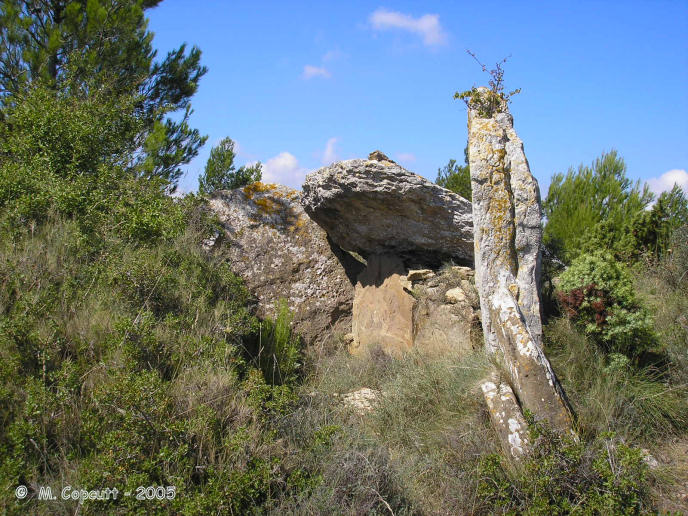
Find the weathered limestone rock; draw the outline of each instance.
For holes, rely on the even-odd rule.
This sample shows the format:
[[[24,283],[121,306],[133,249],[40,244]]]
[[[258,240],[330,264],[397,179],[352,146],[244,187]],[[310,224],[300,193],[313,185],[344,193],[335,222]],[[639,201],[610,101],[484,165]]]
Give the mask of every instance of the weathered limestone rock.
[[[410,349],[413,344],[413,316],[414,298],[404,290],[400,278],[405,275],[404,265],[400,259],[391,255],[373,255],[369,257],[366,269],[359,274],[354,296],[352,330],[354,337],[354,342],[350,349],[353,354],[359,354],[376,345],[391,355],[399,356]]]
[[[390,355],[398,357],[413,348],[426,353],[439,354],[455,353],[464,354],[470,353],[476,343],[478,298],[473,285],[467,281],[469,269],[462,267],[449,267],[440,271],[424,270],[420,275],[417,270],[406,271],[400,258],[389,255],[371,255],[368,260],[368,267],[358,276],[353,305],[353,342],[348,349],[352,354],[361,355],[373,348],[378,348]],[[447,301],[447,291],[461,292],[455,301]]]
[[[378,161],[383,161],[395,164],[395,162],[385,155],[385,154],[378,150],[371,152],[368,157],[369,160]]]
[[[374,254],[393,254],[411,262],[439,265],[444,261],[451,259],[468,264],[473,260],[473,244],[471,204],[460,196],[408,171],[385,157],[374,154],[381,161],[356,159],[335,163],[308,175],[303,186],[302,202],[305,210],[313,220],[319,224],[341,248],[358,253],[365,257]]]
[[[514,459],[518,459],[527,453],[529,445],[527,425],[513,391],[509,385],[501,381],[496,374],[481,384],[481,389],[485,398],[491,418],[498,433],[500,441],[506,453]]]
[[[412,270],[409,270],[407,274],[407,280],[412,282],[415,281],[423,280],[431,278],[435,276],[435,274],[432,270],[428,269],[416,269]]]
[[[328,240],[324,231],[305,214],[301,205],[299,192],[280,185],[255,183],[241,189],[216,192],[210,200],[210,207],[219,217],[224,227],[233,270],[244,279],[248,288],[258,299],[258,316],[274,317],[279,299],[284,297],[294,314],[293,327],[309,343],[319,343],[332,334],[345,334],[351,332],[351,315],[354,289],[353,282],[363,266]]]
[[[477,337],[481,334],[478,326],[479,300],[475,288],[466,278],[471,277],[466,272],[467,268],[459,267],[452,267],[441,270],[435,277],[414,283],[413,291],[416,299],[416,306],[414,312],[414,345],[417,349],[437,355],[457,354],[464,355],[471,353],[476,347],[483,347]],[[450,291],[457,296],[451,300]]]
[[[562,389],[542,348],[542,330],[540,316],[539,293],[541,218],[539,191],[536,181],[530,172],[523,150],[523,145],[513,129],[513,117],[505,110],[488,118],[481,117],[476,106],[470,104],[468,119],[469,145],[469,159],[473,196],[473,216],[475,232],[476,285],[480,294],[483,326],[487,350],[499,355],[510,374],[510,383],[521,405],[560,431],[571,430],[571,412]]]
[[[381,397],[381,391],[376,390],[365,387],[342,395],[342,399],[345,405],[351,408],[355,412],[362,416],[369,412],[371,412],[379,402]]]
[[[466,296],[462,288],[457,287],[446,291],[445,298],[447,302],[454,304],[466,301]]]

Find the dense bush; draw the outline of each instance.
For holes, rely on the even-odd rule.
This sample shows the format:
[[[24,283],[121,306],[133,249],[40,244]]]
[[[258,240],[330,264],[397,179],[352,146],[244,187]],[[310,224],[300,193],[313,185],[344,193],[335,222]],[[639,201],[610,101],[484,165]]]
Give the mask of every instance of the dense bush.
[[[0,292],[0,451],[1,507],[10,512],[73,511],[74,502],[58,501],[49,506],[35,500],[37,485],[110,486],[133,490],[139,485],[176,485],[177,499],[146,503],[148,513],[176,511],[191,514],[224,509],[237,513],[267,502],[272,493],[292,489],[286,474],[280,467],[280,448],[270,427],[294,402],[292,375],[273,387],[253,365],[260,362],[243,344],[258,339],[259,321],[250,313],[250,297],[221,255],[206,255],[200,244],[213,227],[190,199],[185,203],[161,197],[168,210],[181,203],[184,216],[175,236],[144,244],[120,237],[115,230],[101,232],[95,245],[79,224],[59,218],[3,236],[0,251],[0,277],[4,278]],[[94,511],[116,513],[142,508],[134,498],[115,502],[86,502]],[[291,348],[273,355],[273,364],[281,371],[294,371],[298,350]],[[31,487],[32,499],[19,503],[12,494],[19,483]],[[262,340],[269,349],[281,349],[268,333]],[[296,343],[287,332],[287,343]]]
[[[567,315],[571,318],[583,329],[586,334],[592,337],[607,350],[619,352],[633,356],[656,345],[652,322],[648,312],[641,306],[635,294],[632,279],[625,266],[610,255],[600,254],[586,254],[580,256],[561,274],[559,299]]]
[[[584,514],[650,514],[651,510],[646,482],[647,470],[640,450],[632,448],[615,439],[613,434],[604,434],[589,444],[556,433],[530,420],[530,434],[532,449],[530,456],[514,470],[505,464],[499,455],[488,455],[480,459],[478,493],[483,503],[490,507],[490,513],[547,515]]]
[[[119,191],[120,182],[128,179],[124,168],[135,144],[133,138],[138,123],[130,113],[134,100],[128,97],[110,98],[96,94],[81,98],[62,94],[38,86],[17,97],[13,106],[5,110],[3,123],[0,123],[0,207],[7,216],[3,220],[19,224],[44,220],[50,209],[69,215],[91,219],[99,216],[108,200],[112,201],[114,192]]]
[[[178,496],[172,501],[146,501],[146,512],[200,514],[215,510],[239,513],[268,501],[273,493],[292,489],[287,473],[279,467],[281,452],[272,429],[276,418],[291,407],[299,344],[285,328],[286,312],[277,323],[263,322],[263,326],[280,329],[263,335],[262,344],[272,351],[273,367],[289,373],[276,385],[264,378],[259,357],[251,352],[250,343],[260,339],[261,322],[252,314],[252,299],[221,253],[203,251],[202,241],[218,230],[200,199],[192,195],[179,200],[166,195],[167,181],[141,177],[128,165],[138,146],[132,135],[136,126],[127,98],[68,95],[38,86],[14,98],[0,126],[0,329],[0,506],[5,513],[74,512],[77,502],[60,500],[50,503],[36,501],[38,486],[111,486],[134,491],[138,485],[176,486]],[[141,509],[141,502],[132,497],[115,501],[88,501],[85,510],[120,514]],[[29,485],[30,497],[20,502],[13,495],[16,485]]]

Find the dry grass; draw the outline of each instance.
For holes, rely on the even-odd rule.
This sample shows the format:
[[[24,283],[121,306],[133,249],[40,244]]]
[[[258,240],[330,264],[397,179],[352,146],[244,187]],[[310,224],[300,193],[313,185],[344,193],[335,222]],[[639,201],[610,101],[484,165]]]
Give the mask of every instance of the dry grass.
[[[481,455],[496,451],[497,447],[476,387],[479,380],[485,376],[488,366],[483,354],[460,357],[433,358],[414,353],[395,361],[376,351],[366,358],[355,358],[341,351],[327,357],[322,357],[314,364],[302,390],[302,401],[298,409],[282,422],[282,428],[295,449],[300,449],[294,461],[320,472],[322,483],[306,497],[298,500],[285,500],[280,510],[311,514],[334,513],[355,514],[454,514],[471,513],[477,504],[475,488],[476,461]],[[339,395],[368,386],[383,393],[371,413],[362,415],[345,406]]]

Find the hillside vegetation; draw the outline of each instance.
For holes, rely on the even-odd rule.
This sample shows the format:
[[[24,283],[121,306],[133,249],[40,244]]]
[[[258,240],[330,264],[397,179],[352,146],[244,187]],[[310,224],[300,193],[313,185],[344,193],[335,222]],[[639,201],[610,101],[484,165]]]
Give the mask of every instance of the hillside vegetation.
[[[123,2],[117,18],[101,17],[98,10],[115,2],[82,2],[67,15],[58,54],[51,34],[19,20],[34,17],[20,1],[2,3],[2,17],[19,51],[31,44],[25,30],[47,43],[16,65],[22,82],[4,80],[0,118],[0,509],[6,514],[495,514],[633,514],[687,510],[688,464],[673,451],[688,448],[688,211],[684,194],[676,188],[649,207],[650,195],[625,180],[625,168],[614,153],[555,180],[545,203],[548,219],[544,290],[548,298],[547,351],[575,410],[580,440],[559,436],[530,418],[534,454],[520,466],[504,461],[476,384],[491,366],[484,354],[431,358],[415,352],[398,361],[374,351],[364,358],[352,358],[338,339],[308,350],[291,331],[289,307],[282,300],[276,321],[256,318],[255,303],[220,247],[205,245],[220,229],[200,195],[172,196],[182,165],[193,157],[204,138],[188,125],[190,100],[202,75],[199,50],[181,48],[155,63],[143,10],[158,2]],[[90,489],[113,487],[136,494],[138,486],[164,487],[165,499],[146,499],[62,500],[58,488]],[[614,196],[599,199],[605,209],[572,210],[570,206],[588,206],[568,198],[599,173]],[[342,402],[342,396],[363,386],[381,393],[371,412],[361,413]],[[232,171],[231,181],[260,178],[260,166]],[[214,164],[205,184],[208,191],[228,183]],[[38,500],[40,486],[53,486],[56,501]],[[650,470],[648,453],[660,459],[659,467]],[[17,499],[15,488],[28,487],[28,497]]]

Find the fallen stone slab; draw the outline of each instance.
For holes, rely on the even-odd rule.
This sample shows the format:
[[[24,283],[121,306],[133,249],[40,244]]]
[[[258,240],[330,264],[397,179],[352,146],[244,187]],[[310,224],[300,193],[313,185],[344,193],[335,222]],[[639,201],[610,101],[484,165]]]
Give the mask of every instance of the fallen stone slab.
[[[496,373],[480,384],[488,409],[489,415],[504,451],[513,459],[521,459],[530,449],[530,445],[527,424],[511,387],[500,379]]]

